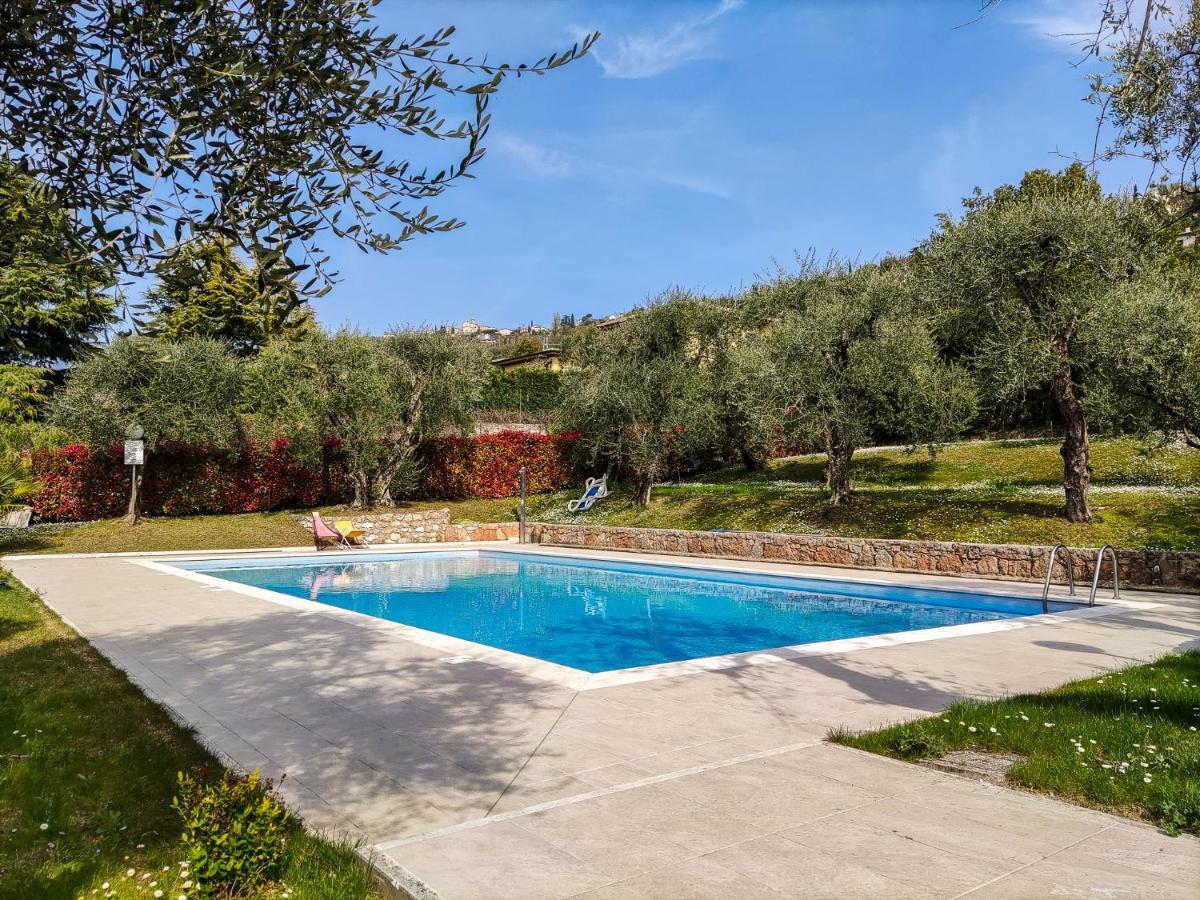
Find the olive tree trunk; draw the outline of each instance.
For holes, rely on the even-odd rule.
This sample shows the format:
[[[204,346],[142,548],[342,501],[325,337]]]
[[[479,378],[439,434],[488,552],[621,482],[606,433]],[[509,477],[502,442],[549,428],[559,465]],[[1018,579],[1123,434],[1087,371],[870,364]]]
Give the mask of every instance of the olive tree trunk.
[[[838,506],[850,501],[852,494],[849,475],[851,460],[855,449],[854,445],[835,430],[826,433],[826,483],[830,493],[828,504],[832,506]]]
[[[376,480],[373,495],[375,503],[380,506],[389,507],[394,505],[394,501],[391,490],[392,486],[392,478],[386,475],[382,475]]]
[[[351,505],[355,508],[370,508],[374,503],[371,479],[366,473],[354,472],[350,474],[353,487],[353,497]]]
[[[385,507],[394,505],[393,491],[397,486],[397,478],[414,457],[418,448],[418,442],[412,435],[391,439],[390,450],[379,462],[372,477],[374,502]],[[400,485],[402,491],[407,485]]]
[[[1092,520],[1088,500],[1091,475],[1093,470],[1090,460],[1090,446],[1086,413],[1076,390],[1069,363],[1064,360],[1051,382],[1052,392],[1064,424],[1065,434],[1060,450],[1064,463],[1063,483],[1065,492],[1067,520],[1074,523],[1086,523]]]
[[[352,468],[351,476],[354,487],[353,507],[364,508],[378,506],[392,506],[394,502],[392,491],[397,478],[404,466],[412,457],[417,445],[411,440],[389,439],[387,452],[370,464],[364,461]]]
[[[739,446],[739,451],[744,467],[747,471],[760,471],[766,468],[766,455],[743,444]]]
[[[646,508],[649,503],[653,484],[653,480],[648,478],[643,479],[637,479],[635,483],[635,503],[640,507]]]

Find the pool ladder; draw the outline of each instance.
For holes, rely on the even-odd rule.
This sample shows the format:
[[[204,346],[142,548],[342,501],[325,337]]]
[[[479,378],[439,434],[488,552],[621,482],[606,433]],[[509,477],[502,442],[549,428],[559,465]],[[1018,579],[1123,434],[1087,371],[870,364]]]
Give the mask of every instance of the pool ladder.
[[[1070,549],[1060,542],[1052,548],[1049,555],[1042,595],[1043,612],[1049,612],[1049,593],[1054,570],[1054,566],[1060,549],[1064,555],[1063,564],[1066,571],[1070,596],[1076,596],[1076,591],[1073,570],[1073,556]],[[1113,579],[1113,599],[1120,599],[1120,593],[1118,562],[1115,548],[1109,544],[1105,544],[1098,551],[1088,601],[1088,607],[1095,606],[1095,598],[1099,588],[1099,580],[1106,552],[1111,560]]]

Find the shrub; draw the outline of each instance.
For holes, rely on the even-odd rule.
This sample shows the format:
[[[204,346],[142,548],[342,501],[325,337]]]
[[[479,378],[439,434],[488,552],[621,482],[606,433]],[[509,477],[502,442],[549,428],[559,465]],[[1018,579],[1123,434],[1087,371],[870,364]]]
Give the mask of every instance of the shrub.
[[[29,477],[28,461],[18,454],[8,451],[0,451],[0,511],[17,507],[36,492],[36,485]]]
[[[184,823],[182,839],[191,871],[202,896],[228,896],[252,889],[277,877],[284,863],[287,836],[293,825],[292,817],[276,797],[270,780],[260,778],[256,770],[244,777],[225,770],[218,781],[206,781],[202,772],[178,774],[179,791],[172,803]]]
[[[484,387],[478,405],[481,410],[509,410],[544,411],[556,409],[561,405],[562,379],[558,372],[535,369],[515,369],[507,372],[496,369],[492,371]]]
[[[163,443],[154,452],[145,474],[143,509],[148,514],[183,515],[238,513],[300,508],[344,502],[350,497],[344,459],[337,441],[326,443],[320,468],[300,463],[287,438],[276,438],[263,447],[251,444],[237,451],[180,443]],[[570,434],[547,436],[512,431],[472,438],[447,437],[428,442],[421,448],[422,467],[408,466],[398,473],[404,483],[394,488],[443,499],[508,497],[518,493],[518,468],[527,466],[527,489],[533,493],[566,487],[575,473],[572,461],[576,437]],[[36,449],[30,455],[30,474],[37,486],[29,501],[39,522],[81,521],[120,516],[128,502],[129,476],[120,445],[93,449],[77,443],[56,450]]]
[[[301,464],[292,453],[290,442],[285,438],[276,438],[263,448],[250,444],[235,452],[183,444],[173,444],[156,454],[148,473],[146,489],[146,509],[170,515],[188,515],[210,513],[244,513],[283,508],[306,507],[342,499],[338,474],[328,458],[321,471]]]
[[[236,452],[180,443],[163,444],[153,454],[152,465],[147,467],[143,506],[146,512],[174,515],[213,513],[239,513],[312,506],[345,498],[344,476],[335,444],[329,444],[321,470],[303,466],[296,458],[287,439],[277,438],[264,447],[249,445]],[[120,516],[128,500],[129,476],[120,446],[93,449],[74,443],[57,451],[38,449],[31,454],[31,473],[40,486],[30,502],[38,521],[76,521]]]
[[[38,491],[31,499],[35,519],[42,521],[77,521],[116,516],[123,510],[128,494],[128,476],[113,450],[92,451],[82,444],[71,444],[58,450],[38,449],[31,454],[31,475],[39,484]]]
[[[56,450],[71,443],[66,433],[61,429],[39,422],[5,423],[0,421],[0,449],[9,450],[20,453],[26,453],[38,449]]]
[[[1150,809],[1151,817],[1160,823],[1167,832],[1174,836],[1184,833],[1200,833],[1200,788],[1194,784],[1186,784],[1181,787],[1180,796],[1164,798],[1152,804]]]
[[[914,759],[933,758],[941,756],[945,753],[945,746],[941,739],[935,735],[930,735],[917,731],[901,731],[891,738],[888,744],[888,749],[898,757],[906,759]]]
[[[474,498],[500,498],[514,496],[519,492],[519,470],[523,464],[527,470],[527,491],[533,493],[556,490],[567,485],[574,475],[573,457],[577,434],[542,435],[516,431],[505,431],[471,438],[446,437],[427,443],[423,449],[425,465],[424,484],[427,493],[445,499]]]

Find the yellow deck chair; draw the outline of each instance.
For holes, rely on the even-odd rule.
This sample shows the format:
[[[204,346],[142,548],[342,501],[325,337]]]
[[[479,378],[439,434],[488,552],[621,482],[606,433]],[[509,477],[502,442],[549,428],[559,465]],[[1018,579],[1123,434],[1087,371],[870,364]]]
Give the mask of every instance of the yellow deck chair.
[[[347,544],[362,544],[367,531],[356,528],[351,520],[338,520],[333,524],[336,530]]]

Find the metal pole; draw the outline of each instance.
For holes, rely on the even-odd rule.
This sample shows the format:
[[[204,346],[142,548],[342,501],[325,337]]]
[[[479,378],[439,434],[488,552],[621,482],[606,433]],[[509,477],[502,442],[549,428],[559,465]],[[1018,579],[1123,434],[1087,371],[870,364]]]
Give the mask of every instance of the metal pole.
[[[526,466],[521,466],[519,472],[519,488],[520,492],[519,511],[519,543],[522,544],[526,543]]]

